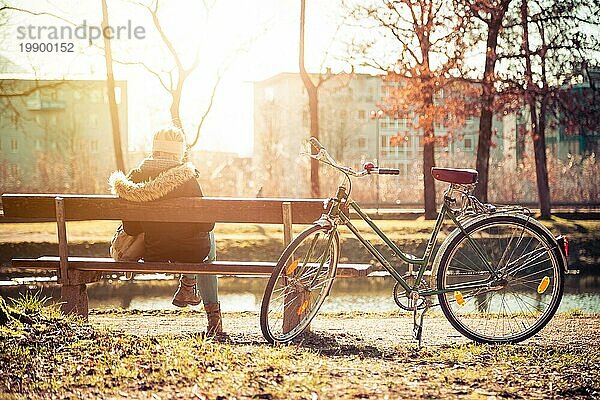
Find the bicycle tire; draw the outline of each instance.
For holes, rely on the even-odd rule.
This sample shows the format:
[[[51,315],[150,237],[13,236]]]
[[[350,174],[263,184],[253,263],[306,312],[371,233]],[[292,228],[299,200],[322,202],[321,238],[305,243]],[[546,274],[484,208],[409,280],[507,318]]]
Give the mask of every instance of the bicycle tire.
[[[266,286],[261,305],[260,324],[263,335],[269,343],[287,343],[301,335],[317,313],[330,291],[335,275],[339,258],[339,235],[336,229],[326,228],[320,225],[316,224],[301,232],[284,250],[277,263]],[[326,257],[322,264],[318,258],[314,261],[309,260],[316,247],[316,256],[321,251],[321,258]],[[326,239],[324,247],[322,242],[317,242],[320,237]],[[296,316],[290,310],[297,307]],[[291,300],[287,301],[287,296],[292,296]],[[279,305],[281,299],[283,304]]]
[[[466,226],[465,231],[475,242],[491,265],[503,278],[495,287],[465,290],[459,286],[491,277],[491,273],[482,267],[484,263],[463,231],[456,231],[448,237],[449,243],[443,248],[437,273],[437,289],[452,289],[452,280],[456,281],[454,292],[438,293],[439,303],[446,317],[455,329],[465,336],[477,342],[491,344],[520,342],[531,337],[541,330],[553,317],[561,301],[564,285],[564,261],[554,239],[544,227],[530,217],[511,215],[498,215],[480,219]],[[514,313],[511,306],[519,311]]]

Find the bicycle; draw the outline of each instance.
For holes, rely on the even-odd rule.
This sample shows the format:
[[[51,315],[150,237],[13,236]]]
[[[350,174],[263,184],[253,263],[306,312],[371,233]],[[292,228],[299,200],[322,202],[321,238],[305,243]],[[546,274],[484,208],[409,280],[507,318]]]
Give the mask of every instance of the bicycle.
[[[324,201],[324,211],[321,217],[297,236],[283,251],[266,286],[261,306],[260,323],[263,335],[269,343],[287,343],[298,337],[309,325],[330,292],[336,273],[340,251],[339,225],[345,225],[395,280],[394,298],[399,307],[413,313],[413,338],[421,343],[424,314],[433,305],[432,297],[437,296],[439,305],[452,326],[469,339],[482,343],[516,343],[533,336],[547,324],[556,312],[563,294],[564,274],[567,269],[568,240],[561,236],[555,237],[542,225],[530,216],[527,209],[519,207],[498,207],[480,202],[472,193],[477,182],[477,171],[468,169],[432,168],[434,179],[448,183],[442,206],[422,257],[403,252],[376,225],[351,197],[352,177],[361,177],[373,174],[398,175],[398,169],[376,167],[373,163],[365,163],[361,172],[338,164],[316,138],[310,138],[309,142],[319,153],[307,155],[340,171],[345,177],[335,196]],[[350,219],[350,209],[372,229],[390,249],[393,257],[418,267],[417,272],[404,275],[367,240],[362,236]],[[438,234],[447,216],[456,226],[440,246],[431,265],[431,286],[424,277],[431,260]]]

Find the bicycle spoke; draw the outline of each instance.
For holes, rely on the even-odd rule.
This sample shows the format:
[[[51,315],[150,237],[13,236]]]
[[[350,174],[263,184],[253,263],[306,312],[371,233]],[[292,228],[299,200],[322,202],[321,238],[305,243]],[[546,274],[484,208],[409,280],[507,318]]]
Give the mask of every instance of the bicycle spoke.
[[[449,254],[438,272],[438,287],[452,291],[439,296],[442,308],[454,326],[466,335],[477,340],[493,343],[504,341],[519,341],[532,335],[548,321],[558,305],[557,300],[562,292],[557,291],[559,267],[558,260],[548,245],[539,229],[529,222],[517,221],[513,223],[510,217],[501,216],[489,220],[508,221],[486,225],[484,220],[479,227],[471,230],[471,242],[462,234],[460,240],[446,250]],[[485,266],[477,266],[478,256],[474,254],[472,240],[490,261],[492,268],[499,272],[497,278],[479,271]],[[460,290],[464,303],[458,304],[452,293]],[[479,282],[484,286],[478,289],[460,289],[466,287],[471,287]],[[486,274],[493,287],[486,288]],[[549,283],[543,281],[547,278],[551,279]]]
[[[335,275],[335,269],[339,252],[339,241],[336,231],[325,232],[321,227],[310,227],[298,236],[286,250],[286,260],[280,260],[267,286],[266,292],[261,309],[261,328],[266,338],[272,342],[286,342],[291,340],[301,333],[314,317],[329,291]]]

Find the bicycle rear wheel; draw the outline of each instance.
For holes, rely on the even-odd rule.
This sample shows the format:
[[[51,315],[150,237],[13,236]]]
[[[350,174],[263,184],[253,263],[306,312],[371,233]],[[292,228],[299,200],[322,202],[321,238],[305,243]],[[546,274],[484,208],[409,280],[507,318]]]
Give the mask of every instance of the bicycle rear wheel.
[[[270,343],[286,343],[299,336],[310,323],[315,316],[329,292],[335,276],[339,255],[339,236],[336,229],[326,229],[319,225],[314,225],[301,232],[283,252],[268,282],[263,296],[260,319],[261,329],[264,336]]]
[[[440,306],[451,324],[462,334],[475,341],[485,343],[516,343],[533,336],[549,322],[558,307],[562,297],[564,281],[563,262],[555,241],[536,221],[517,216],[501,215],[483,219],[472,224],[465,229],[468,236],[461,232],[449,238],[450,242],[441,257],[437,278],[437,288],[452,290],[438,295]],[[482,256],[497,274],[495,279],[483,260]],[[480,249],[481,255],[476,251],[475,246]]]

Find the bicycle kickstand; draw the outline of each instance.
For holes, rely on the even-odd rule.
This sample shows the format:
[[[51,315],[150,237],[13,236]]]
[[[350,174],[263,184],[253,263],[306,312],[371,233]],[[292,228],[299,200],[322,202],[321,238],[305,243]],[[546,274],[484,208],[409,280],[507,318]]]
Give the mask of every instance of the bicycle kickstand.
[[[424,302],[425,306],[419,316],[419,313],[417,303],[418,297],[413,299],[413,339],[418,341],[418,347],[421,348],[422,338],[423,326],[424,316],[430,307],[429,301],[427,298]]]

